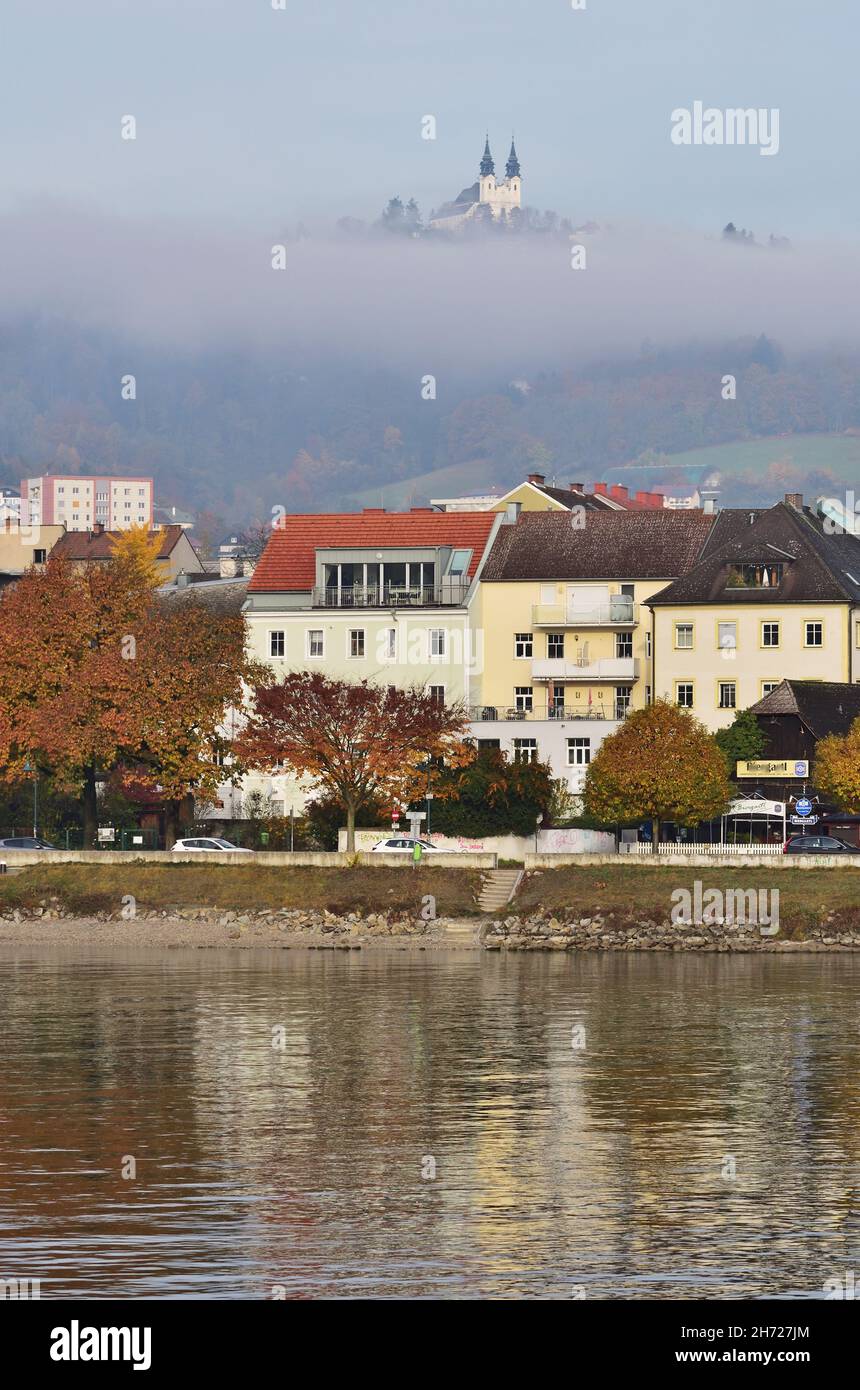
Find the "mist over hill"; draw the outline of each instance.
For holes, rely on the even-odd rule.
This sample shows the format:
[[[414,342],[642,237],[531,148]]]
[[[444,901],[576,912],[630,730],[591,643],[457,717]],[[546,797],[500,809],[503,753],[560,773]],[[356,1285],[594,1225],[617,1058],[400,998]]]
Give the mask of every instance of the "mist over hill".
[[[228,526],[269,516],[274,505],[302,511],[355,506],[398,483],[417,504],[436,491],[432,473],[446,469],[444,492],[517,482],[530,469],[589,483],[634,464],[637,486],[685,486],[668,455],[701,446],[782,434],[842,433],[860,429],[860,357],[856,327],[857,251],[837,243],[770,254],[678,232],[612,228],[585,238],[587,268],[573,271],[566,238],[431,243],[407,239],[285,239],[260,231],[215,235],[190,225],[124,222],[77,208],[42,203],[21,208],[0,222],[0,483],[13,486],[26,474],[49,469],[153,473],[160,501],[215,513]],[[725,478],[723,502],[767,500],[788,474]],[[811,489],[825,490],[834,481],[832,463],[802,468]],[[122,399],[121,379],[135,376],[135,400]],[[723,399],[721,381],[736,376],[736,399]],[[284,270],[273,269],[273,247],[282,245]]]

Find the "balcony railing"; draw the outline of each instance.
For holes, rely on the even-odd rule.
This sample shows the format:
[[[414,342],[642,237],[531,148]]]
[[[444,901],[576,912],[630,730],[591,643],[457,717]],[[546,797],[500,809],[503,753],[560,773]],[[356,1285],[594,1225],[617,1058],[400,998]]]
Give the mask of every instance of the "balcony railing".
[[[524,721],[531,722],[551,720],[563,721],[582,720],[600,720],[615,721],[625,718],[629,708],[626,703],[594,703],[591,707],[569,707],[537,705],[528,710],[517,707],[484,705],[470,706],[468,710],[468,719],[473,723],[512,722]]]
[[[463,604],[469,588],[469,580],[444,580],[435,586],[426,586],[388,584],[371,586],[335,587],[314,587],[312,591],[312,606],[316,608],[349,608],[458,606]]]
[[[591,660],[586,659],[571,661],[560,658],[550,658],[536,659],[532,660],[532,678],[539,680],[558,680],[591,682],[634,681],[638,679],[639,659],[631,657],[602,658]]]
[[[638,607],[630,596],[620,595],[611,598],[608,604],[600,605],[587,609],[582,609],[560,604],[537,604],[532,606],[532,624],[534,628],[550,627],[555,628],[573,627],[578,628],[633,628],[639,623]]]

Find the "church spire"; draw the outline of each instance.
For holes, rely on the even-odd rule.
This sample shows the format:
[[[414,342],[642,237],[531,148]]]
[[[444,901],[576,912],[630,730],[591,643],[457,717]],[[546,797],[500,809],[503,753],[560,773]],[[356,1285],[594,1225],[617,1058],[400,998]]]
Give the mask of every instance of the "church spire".
[[[481,176],[491,175],[495,173],[495,165],[490,151],[488,133],[487,134],[484,153],[480,165],[480,172]]]
[[[519,177],[521,173],[519,160],[517,156],[513,136],[512,138],[511,148],[506,167],[506,174],[508,178]]]

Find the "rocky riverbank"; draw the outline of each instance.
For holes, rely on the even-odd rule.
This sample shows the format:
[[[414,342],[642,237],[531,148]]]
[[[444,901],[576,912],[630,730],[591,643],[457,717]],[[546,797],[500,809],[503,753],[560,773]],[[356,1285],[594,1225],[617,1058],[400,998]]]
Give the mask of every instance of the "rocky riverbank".
[[[521,951],[699,951],[703,952],[754,951],[848,951],[860,948],[860,931],[855,924],[841,926],[835,913],[822,927],[809,927],[795,932],[789,924],[786,928],[728,923],[680,925],[667,920],[618,921],[614,916],[593,915],[562,919],[542,912],[523,917],[512,915],[490,924],[481,934],[483,948],[490,950]]]

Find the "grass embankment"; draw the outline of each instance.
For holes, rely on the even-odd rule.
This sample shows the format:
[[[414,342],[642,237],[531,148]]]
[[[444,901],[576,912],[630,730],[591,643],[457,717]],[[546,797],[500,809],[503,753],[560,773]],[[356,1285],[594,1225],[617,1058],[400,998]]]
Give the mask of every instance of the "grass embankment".
[[[53,898],[63,910],[85,917],[97,912],[120,913],[123,896],[132,895],[139,910],[170,910],[188,906],[249,912],[267,909],[322,909],[341,914],[361,909],[364,914],[392,909],[418,916],[424,895],[435,896],[437,916],[460,916],[474,913],[482,874],[477,870],[434,868],[250,867],[178,864],[174,866],[60,864],[55,866],[40,865],[0,878],[0,911],[37,908]]]
[[[725,867],[711,869],[677,864],[656,868],[625,866],[562,867],[525,876],[512,908],[519,916],[542,909],[557,914],[575,912],[588,917],[599,907],[603,916],[614,913],[620,921],[666,921],[672,909],[672,892],[679,887],[692,893],[694,882],[700,882],[703,889],[769,891],[779,889],[779,913],[783,936],[826,924],[832,912],[840,929],[860,927],[860,871],[849,869],[781,869]]]

